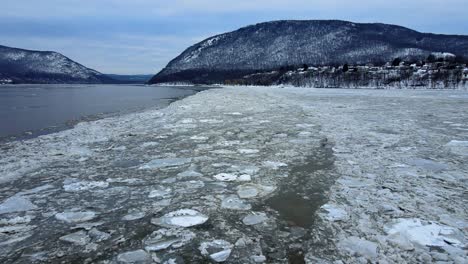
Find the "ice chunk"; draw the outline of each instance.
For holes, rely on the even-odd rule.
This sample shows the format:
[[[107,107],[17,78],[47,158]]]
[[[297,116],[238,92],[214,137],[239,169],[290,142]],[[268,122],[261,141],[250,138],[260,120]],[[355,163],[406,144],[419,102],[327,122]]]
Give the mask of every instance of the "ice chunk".
[[[57,213],[55,216],[56,219],[62,221],[69,223],[77,223],[89,221],[95,218],[96,214],[97,213],[90,211],[86,211],[88,212],[69,212]]]
[[[104,232],[97,230],[99,229],[93,228],[89,231],[89,234],[92,238],[94,242],[101,242],[109,239],[112,236],[108,233]]]
[[[251,176],[247,174],[243,174],[239,176],[237,180],[242,182],[246,182],[251,181]]]
[[[352,254],[357,254],[361,256],[367,257],[369,259],[373,259],[377,258],[378,254],[377,253],[377,249],[378,247],[376,243],[363,239],[353,236],[345,239],[339,242],[338,246],[349,252]]]
[[[165,197],[170,197],[172,192],[172,189],[170,188],[164,188],[160,187],[160,188],[156,190],[152,190],[148,196],[148,198]]]
[[[200,251],[203,256],[209,256],[213,261],[218,262],[223,262],[227,260],[232,252],[233,244],[230,243],[224,240],[213,240],[215,241],[207,242],[202,242],[199,248]]]
[[[343,221],[347,220],[349,216],[345,210],[336,206],[337,205],[327,204],[326,204],[320,207],[326,211],[327,211],[326,217],[325,218],[330,221]]]
[[[252,198],[257,196],[259,192],[257,188],[255,186],[251,185],[243,185],[238,187],[237,193],[240,198]]]
[[[138,169],[156,169],[168,167],[172,167],[181,166],[191,162],[191,158],[169,158],[165,159],[156,159],[149,162],[139,167],[141,168]]]
[[[146,216],[146,213],[144,212],[133,212],[129,214],[128,214],[123,217],[122,216],[122,220],[127,221],[132,221],[140,219]]]
[[[259,150],[257,149],[238,149],[238,152],[242,154],[254,154],[259,153]]]
[[[7,199],[0,204],[0,214],[19,212],[27,211],[37,209],[37,206],[32,203],[28,199],[18,195],[16,195]]]
[[[269,219],[268,218],[266,214],[262,212],[252,212],[252,213],[244,217],[243,220],[242,220],[245,225],[256,225],[264,222]]]
[[[267,195],[273,192],[276,188],[277,187],[271,186],[267,186],[256,184],[246,184],[244,185],[238,186],[237,190],[237,194],[238,194],[240,198],[245,198],[262,197]]]
[[[205,141],[209,139],[208,137],[202,136],[194,136],[190,137],[191,140],[200,141]]]
[[[90,241],[90,238],[85,231],[82,230],[77,232],[60,237],[59,240],[64,241],[82,246],[83,246],[87,245]]]
[[[63,187],[66,192],[76,192],[89,190],[94,189],[102,188],[106,188],[110,185],[109,184],[108,182],[100,181],[82,181],[70,180],[66,180],[64,181],[64,185]]]
[[[227,182],[236,181],[238,177],[237,175],[228,173],[222,173],[215,175],[214,178],[220,181],[225,181]]]
[[[454,153],[462,155],[468,155],[468,141],[464,141],[452,140],[446,146]]]
[[[177,176],[183,178],[188,177],[186,178],[199,177],[203,177],[203,174],[200,173],[193,170],[189,170],[187,171],[182,172],[178,174],[177,175]]]
[[[398,219],[395,224],[391,226],[386,228],[388,234],[394,237],[398,235],[402,236],[406,238],[410,241],[416,243],[420,245],[429,246],[437,246],[441,247],[445,246],[452,245],[460,247],[463,245],[459,239],[457,239],[458,236],[463,237],[457,234],[458,232],[454,228],[436,223],[429,223],[425,224],[419,219]]]
[[[156,231],[146,238],[144,242],[146,251],[158,251],[166,249],[170,247],[177,248],[181,247],[193,239],[196,235],[192,232],[184,229],[164,229],[164,228]]]
[[[199,212],[195,210],[189,209],[181,209],[167,214],[159,218],[152,219],[151,223],[162,226],[169,227],[189,227],[199,225],[205,223],[208,219],[208,217]]]
[[[235,210],[249,210],[251,209],[251,205],[246,203],[235,195],[231,195],[224,198],[221,203],[221,207],[223,208]]]
[[[159,145],[159,143],[157,142],[146,142],[141,145],[144,149],[145,148],[154,147]]]
[[[256,263],[262,263],[266,262],[266,257],[263,255],[254,255],[256,256],[251,256],[251,259]]]
[[[282,167],[286,167],[287,165],[286,163],[274,161],[265,161],[264,163],[263,161],[263,165],[268,168],[271,169],[276,170]]]
[[[142,264],[150,263],[152,262],[151,257],[146,251],[139,249],[141,250],[131,251],[119,254],[117,257],[117,261],[121,263],[132,263],[137,264],[135,263]]]
[[[431,160],[425,159],[414,159],[409,162],[410,165],[413,165],[421,168],[427,170],[431,171],[438,172],[448,169],[448,165],[441,163],[436,162]]]

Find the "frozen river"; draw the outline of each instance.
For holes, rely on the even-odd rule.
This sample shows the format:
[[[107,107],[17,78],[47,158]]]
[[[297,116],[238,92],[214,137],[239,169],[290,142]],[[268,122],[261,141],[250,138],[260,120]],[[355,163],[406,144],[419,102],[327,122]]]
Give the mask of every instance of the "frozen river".
[[[173,103],[167,108],[142,111],[78,124],[72,129],[24,141],[14,141],[0,145],[0,263],[8,263],[325,263],[427,263],[441,261],[467,263],[468,201],[468,97],[464,91],[351,90],[241,87],[206,90]]]
[[[0,138],[15,136],[20,137],[31,137],[69,128],[81,121],[96,119],[111,115],[127,113],[153,107],[164,107],[174,100],[196,93],[199,88],[189,87],[159,87],[139,85],[2,85],[0,89]]]

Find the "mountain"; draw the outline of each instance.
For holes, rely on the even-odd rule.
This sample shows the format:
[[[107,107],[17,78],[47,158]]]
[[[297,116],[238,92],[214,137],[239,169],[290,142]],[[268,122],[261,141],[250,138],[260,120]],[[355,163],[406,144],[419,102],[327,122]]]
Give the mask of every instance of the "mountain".
[[[448,35],[442,35],[423,33],[399,26],[378,23],[372,24],[364,24],[333,20],[312,20],[308,21],[278,21],[262,23],[245,27],[238,30],[209,38],[189,48],[173,60],[160,72],[151,79],[149,83],[179,82],[196,83],[211,83],[222,82],[231,78],[237,78],[254,73],[278,69],[282,67],[306,64],[310,66],[375,63],[379,64],[390,61],[396,58],[409,59],[423,59],[433,52],[449,52],[456,55],[468,57],[468,36]]]
[[[47,51],[36,51],[13,48],[4,46],[0,46],[0,81],[11,83],[115,83],[115,80],[97,71],[88,68],[70,59],[59,53]]]

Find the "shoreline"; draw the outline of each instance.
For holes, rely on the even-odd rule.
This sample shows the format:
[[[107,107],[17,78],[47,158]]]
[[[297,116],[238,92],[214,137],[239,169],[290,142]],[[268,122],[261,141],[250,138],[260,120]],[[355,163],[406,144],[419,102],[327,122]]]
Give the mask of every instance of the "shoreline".
[[[203,261],[210,257],[196,250],[197,244],[223,240],[223,247],[229,248],[228,263],[252,263],[263,258],[279,262],[289,258],[303,258],[307,263],[342,261],[346,263],[378,262],[383,263],[448,260],[466,262],[467,214],[462,193],[467,191],[467,156],[468,128],[466,121],[468,98],[462,91],[435,91],[431,93],[419,90],[371,90],[276,87],[226,87],[201,92],[177,101],[162,109],[146,111],[81,123],[71,129],[25,141],[7,142],[0,156],[1,173],[0,222],[0,228],[9,227],[20,231],[10,235],[0,256],[8,262],[17,246],[13,239],[28,237],[21,243],[33,243],[44,252],[49,260],[57,258],[56,252],[63,251],[62,260],[71,260],[81,254],[94,260],[97,252],[106,252],[103,258],[111,260],[138,249],[140,254],[166,259],[181,257],[188,254],[195,260]],[[113,243],[94,240],[91,230],[78,231],[55,220],[48,227],[43,226],[44,217],[57,218],[57,214],[73,210],[83,212],[91,209],[96,216],[92,220],[102,222],[96,229],[111,236],[128,238],[132,247],[124,243],[112,250]],[[181,209],[196,210],[200,219],[208,218],[208,225],[202,225],[197,229],[157,225],[162,221],[171,220],[168,214]],[[302,218],[285,219],[277,202],[286,200],[295,210],[313,215],[313,220]],[[48,245],[32,238],[59,240],[68,232],[88,242],[82,246],[76,242]],[[180,247],[167,246],[155,252],[148,248],[176,236]],[[11,209],[4,204],[14,198],[33,206]],[[23,224],[34,229],[20,229],[13,221],[14,217],[32,218]],[[146,229],[141,240],[131,240],[129,235],[138,228]],[[44,237],[35,233],[35,228],[59,229]],[[321,209],[306,207],[316,201]],[[283,196],[283,193],[301,194],[297,197]],[[165,233],[153,233],[163,228]],[[129,223],[116,229],[122,222]],[[324,184],[318,191],[313,189]]]

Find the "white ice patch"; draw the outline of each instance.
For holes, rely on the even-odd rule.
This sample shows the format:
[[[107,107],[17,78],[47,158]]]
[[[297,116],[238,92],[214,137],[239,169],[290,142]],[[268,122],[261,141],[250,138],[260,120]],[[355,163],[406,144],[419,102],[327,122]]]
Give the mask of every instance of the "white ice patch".
[[[69,212],[57,213],[55,216],[56,219],[62,221],[69,223],[76,223],[85,222],[93,219],[96,217],[96,213],[91,211],[86,211],[88,212]]]
[[[425,159],[414,159],[408,162],[410,163],[408,164],[416,166],[429,171],[438,172],[448,169],[448,165],[441,163],[436,162],[431,160]]]
[[[267,168],[271,169],[276,170],[282,167],[286,167],[287,165],[286,163],[274,161],[266,161],[262,163],[264,164],[263,165]]]
[[[195,238],[195,234],[193,232],[183,229],[167,229],[163,228],[154,232],[144,240],[145,248],[148,251],[158,251],[166,249],[170,247],[175,249],[181,247],[190,241]]]
[[[172,190],[171,188],[158,188],[160,189],[152,190],[148,196],[148,198],[154,198],[161,197],[166,198],[171,196]]]
[[[266,214],[262,212],[252,212],[252,213],[246,216],[242,219],[242,222],[246,225],[256,225],[264,222],[268,220],[268,218]]]
[[[141,166],[140,167],[139,169],[145,170],[158,169],[168,167],[172,167],[181,166],[191,162],[191,158],[169,158],[167,159],[156,159],[149,162]]]
[[[361,256],[363,256],[369,259],[373,259],[377,258],[378,254],[377,251],[378,247],[376,243],[357,237],[352,236],[345,239],[339,242],[338,246],[343,249],[351,253],[352,255],[357,254]]]
[[[85,191],[93,189],[106,188],[109,186],[109,182],[99,181],[82,181],[70,180],[66,180],[64,181],[64,185],[63,187],[66,192],[76,192]]]
[[[154,147],[159,145],[159,143],[157,142],[146,142],[142,144],[142,147],[145,148]]]
[[[200,173],[193,170],[187,170],[189,171],[185,171],[177,174],[178,177],[184,178],[188,177],[187,178],[203,177],[203,174]]]
[[[120,263],[151,263],[151,257],[146,251],[139,249],[141,250],[131,251],[119,254],[117,257],[117,261]]]
[[[387,233],[394,236],[398,235],[402,236],[406,238],[410,241],[424,246],[437,246],[442,247],[451,245],[459,247],[463,246],[462,242],[456,238],[458,234],[457,230],[451,227],[432,222],[425,224],[419,219],[398,219],[395,224],[391,226],[386,228]]]
[[[191,140],[198,141],[205,141],[209,139],[208,137],[204,136],[194,136],[190,137]]]
[[[454,153],[461,155],[468,155],[468,141],[464,141],[452,140],[446,146]]]
[[[242,174],[244,175],[240,175],[237,180],[241,182],[246,182],[251,181],[251,176],[247,174]]]
[[[241,154],[256,154],[260,152],[258,149],[238,149],[238,152]]]
[[[22,212],[37,209],[37,206],[32,203],[28,199],[18,195],[16,195],[7,199],[0,204],[0,214],[12,213],[17,212]]]
[[[222,262],[226,261],[229,257],[231,253],[234,246],[234,245],[224,240],[213,240],[215,241],[207,242],[202,242],[199,248],[200,251],[203,256],[209,256],[213,261],[218,262]]]
[[[140,219],[146,216],[146,213],[144,212],[133,212],[128,214],[123,217],[122,218],[123,221],[132,221]]]
[[[230,182],[235,181],[237,180],[238,176],[234,174],[226,173],[222,173],[215,175],[214,178],[220,181]]]
[[[246,184],[244,185],[238,186],[237,190],[237,194],[238,194],[240,198],[247,198],[262,197],[267,195],[273,192],[276,188],[277,187],[271,186],[267,186],[255,184]]]
[[[204,223],[208,220],[208,216],[204,215],[196,210],[188,209],[182,209],[172,212],[168,213],[160,218],[155,218],[151,221],[153,224],[168,227],[189,227],[199,225]]]
[[[221,203],[221,207],[226,209],[237,210],[249,210],[251,209],[251,205],[244,202],[245,201],[240,199],[235,195],[231,195],[224,198]]]
[[[87,245],[90,241],[91,240],[90,238],[85,231],[82,230],[77,232],[60,237],[59,240],[60,240],[78,245],[83,246]]]
[[[327,204],[326,204],[321,207],[321,208],[325,210],[327,213],[325,216],[326,219],[330,221],[343,221],[348,219],[350,217],[349,216],[345,210],[336,206],[337,205]]]

